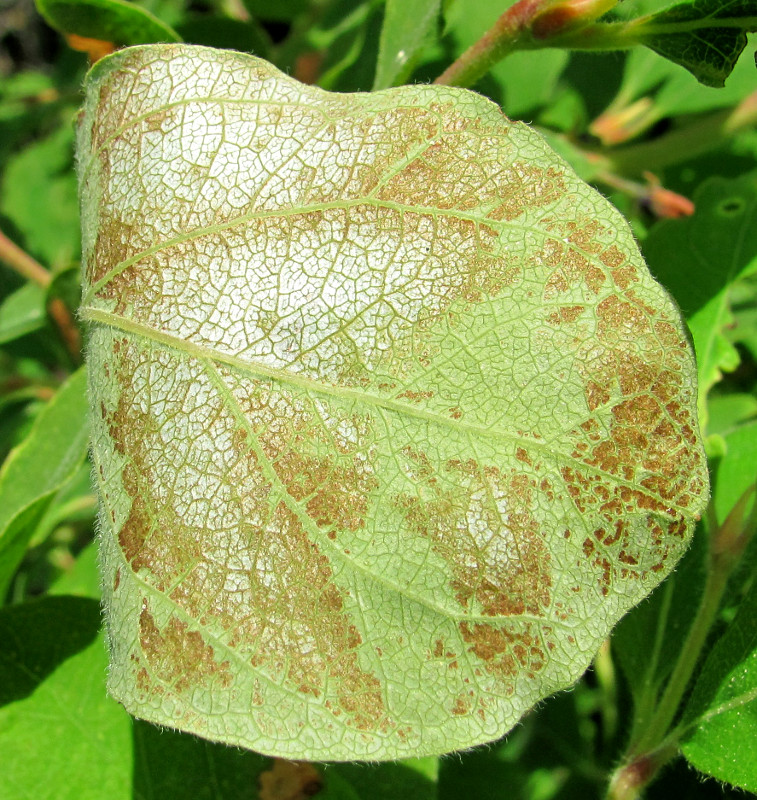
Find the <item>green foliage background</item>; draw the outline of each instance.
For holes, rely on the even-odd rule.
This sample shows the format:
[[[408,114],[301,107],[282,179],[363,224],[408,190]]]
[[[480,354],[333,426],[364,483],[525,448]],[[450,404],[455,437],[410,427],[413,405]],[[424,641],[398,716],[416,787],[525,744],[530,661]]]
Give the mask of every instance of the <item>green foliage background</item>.
[[[100,634],[99,587],[92,539],[95,509],[86,458],[87,424],[80,348],[74,339],[79,288],[79,230],[72,144],[86,58],[43,22],[40,13],[64,32],[127,44],[171,39],[254,52],[299,77],[335,91],[365,91],[403,82],[433,80],[488,28],[507,5],[483,0],[146,0],[138,4],[117,0],[39,0],[39,12],[26,0],[17,0],[0,10],[0,232],[45,269],[45,277],[24,271],[5,247],[0,275],[0,601],[0,800],[23,798],[254,798],[260,796],[258,778],[271,760],[134,721],[103,692],[107,655]],[[587,180],[595,183],[629,218],[654,274],[676,298],[690,327],[699,362],[701,419],[706,432],[714,489],[710,515],[675,575],[623,620],[592,670],[574,689],[542,704],[505,741],[456,756],[374,765],[349,764],[322,766],[322,798],[521,798],[535,800],[600,797],[629,743],[650,731],[712,568],[707,546],[757,476],[757,78],[749,46],[722,89],[703,86],[685,69],[644,48],[599,54],[558,49],[522,50],[495,65],[475,87],[500,104],[508,115],[533,123]],[[757,788],[757,648],[754,541],[736,559],[701,652],[665,745],[683,756],[672,760],[645,796],[722,797]],[[643,175],[647,169],[668,189],[694,201],[693,216],[659,219],[681,205]],[[626,0],[621,9],[624,18],[661,10],[669,4],[660,0]],[[751,19],[757,18],[755,2],[724,4]],[[705,49],[724,31],[705,28],[696,34]],[[714,17],[715,4],[700,0],[682,5]],[[749,499],[737,530],[755,527]],[[675,41],[654,48],[675,58]]]

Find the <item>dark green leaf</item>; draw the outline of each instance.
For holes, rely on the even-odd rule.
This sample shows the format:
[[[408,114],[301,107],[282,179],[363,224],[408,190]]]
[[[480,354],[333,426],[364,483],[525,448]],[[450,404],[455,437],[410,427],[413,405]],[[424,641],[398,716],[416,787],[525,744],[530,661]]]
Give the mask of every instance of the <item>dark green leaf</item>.
[[[685,721],[690,730],[682,745],[683,754],[698,769],[717,778],[753,792],[757,792],[757,661],[757,582],[740,606],[736,617],[710,654],[698,679],[686,709]]]
[[[441,0],[387,0],[381,33],[374,85],[374,90],[386,88],[404,83],[410,75],[422,49],[433,33],[438,21]]]
[[[10,341],[42,327],[46,319],[44,303],[46,293],[38,285],[29,283],[19,289],[4,299],[0,305],[0,343]]]
[[[0,598],[4,595],[10,580],[25,551],[27,544],[53,495],[74,473],[85,457],[89,438],[89,428],[86,410],[86,373],[82,368],[71,377],[39,415],[29,435],[19,447],[11,453],[0,472]]]
[[[120,45],[132,45],[159,42],[170,42],[181,41],[179,35],[169,26],[149,12],[130,2],[123,0],[35,0],[39,12],[51,26],[62,33],[96,39]]]
[[[213,743],[174,731],[161,729],[149,723],[135,720],[133,726],[134,762],[132,800],[255,800],[258,796],[257,788],[260,773],[270,765],[270,759],[255,753]]]
[[[290,22],[300,15],[308,10],[309,4],[308,0],[286,0],[286,3],[281,0],[243,0],[245,6],[253,17],[262,20],[267,21]]]
[[[340,764],[327,768],[324,774],[327,787],[331,789],[334,784],[343,782],[353,789],[355,797],[361,800],[395,800],[399,798],[413,798],[413,800],[436,800],[437,796],[436,782],[439,763],[439,759],[435,757],[428,757],[372,765],[353,763]],[[335,780],[338,774],[340,781]]]
[[[110,800],[131,800],[131,724],[128,716],[104,691],[106,651],[98,631],[100,624],[99,604],[86,598],[56,597],[0,610],[0,693],[5,704],[0,710],[0,748],[3,764],[0,774],[0,798],[32,798],[39,800],[77,800],[103,798]]]
[[[696,213],[692,217],[660,223],[651,231],[644,248],[650,269],[672,294],[681,307],[690,327],[698,359],[700,424],[704,427],[707,419],[706,396],[711,387],[721,379],[723,371],[732,371],[739,363],[738,353],[723,334],[731,319],[730,294],[733,284],[757,268],[757,172],[735,180],[713,179],[703,184],[695,196]]]
[[[685,2],[653,15],[640,24],[635,31],[641,42],[656,52],[688,69],[703,84],[716,87],[723,86],[747,43],[746,33],[757,30],[757,2],[750,0],[695,0]]]

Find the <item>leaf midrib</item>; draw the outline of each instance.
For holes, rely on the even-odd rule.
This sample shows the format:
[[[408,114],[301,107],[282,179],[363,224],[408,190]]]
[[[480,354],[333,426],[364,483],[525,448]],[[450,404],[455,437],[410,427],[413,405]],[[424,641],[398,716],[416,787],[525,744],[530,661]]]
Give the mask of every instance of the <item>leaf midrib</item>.
[[[268,366],[259,361],[241,358],[207,346],[202,346],[116,314],[91,307],[81,307],[80,316],[87,321],[101,323],[192,357],[226,365],[254,378],[264,378],[313,393],[361,402],[367,405],[424,420],[459,432],[484,438],[492,438],[520,446],[527,450],[536,451],[553,460],[599,476],[611,483],[640,493],[677,512],[686,519],[690,518],[691,510],[677,506],[637,483],[626,480],[577,459],[536,440],[513,432],[485,427],[438,414],[391,398],[380,397],[363,390],[333,385],[295,373],[287,369]],[[658,516],[669,516],[655,511]]]

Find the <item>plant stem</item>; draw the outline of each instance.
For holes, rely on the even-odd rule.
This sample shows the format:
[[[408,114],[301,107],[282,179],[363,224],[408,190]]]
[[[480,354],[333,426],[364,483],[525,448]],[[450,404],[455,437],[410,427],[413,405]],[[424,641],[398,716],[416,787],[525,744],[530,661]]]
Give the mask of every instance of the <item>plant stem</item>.
[[[81,335],[73,317],[64,302],[59,298],[53,298],[48,305],[48,313],[57,326],[59,330],[65,346],[74,363],[78,365],[82,360],[82,350]]]
[[[51,273],[0,231],[0,259],[15,271],[45,289],[49,287],[52,281]]]
[[[0,231],[0,259],[20,275],[47,290],[51,286],[53,275],[31,256],[23,250]],[[51,318],[58,328],[66,348],[73,360],[77,364],[81,363],[81,338],[73,316],[60,298],[54,298],[48,302],[48,312]]]
[[[473,85],[495,64],[507,55],[523,46],[522,39],[526,33],[536,11],[543,6],[542,0],[519,0],[499,17],[494,26],[460,56],[434,81],[434,84],[464,87]]]

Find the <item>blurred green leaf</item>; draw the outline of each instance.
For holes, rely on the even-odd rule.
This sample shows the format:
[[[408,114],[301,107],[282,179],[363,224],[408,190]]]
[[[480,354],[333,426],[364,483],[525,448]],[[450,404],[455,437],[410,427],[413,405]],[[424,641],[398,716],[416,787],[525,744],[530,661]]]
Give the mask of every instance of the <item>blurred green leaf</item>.
[[[438,22],[440,7],[440,0],[386,0],[384,19],[381,31],[379,50],[373,89],[378,90],[404,83],[410,75],[422,49],[432,35]]]
[[[311,4],[308,0],[266,0],[243,0],[245,6],[253,17],[265,21],[290,22],[300,15],[308,11]]]
[[[742,603],[736,617],[711,652],[699,676],[685,711],[684,724],[691,730],[683,741],[682,750],[687,759],[701,771],[749,791],[757,792],[757,658],[757,583],[753,583],[752,589]]]
[[[100,624],[99,604],[95,600],[69,597],[54,597],[0,610],[0,703],[0,749],[3,755],[3,768],[0,774],[0,799],[7,800],[26,798],[41,800],[131,800],[132,745],[130,720],[126,712],[105,694],[104,681],[107,659],[102,637],[97,635]]]
[[[189,43],[215,47],[224,47],[254,54],[267,59],[271,59],[272,51],[272,42],[266,31],[253,20],[249,21],[242,21],[225,17],[210,17],[204,16],[190,16],[177,26],[177,31],[185,41]]]
[[[99,601],[101,595],[100,586],[100,579],[97,561],[97,543],[92,540],[78,555],[71,569],[62,575],[54,582],[49,591],[49,595],[70,595],[95,599]]]
[[[737,501],[757,477],[757,422],[751,422],[735,429],[725,436],[726,451],[718,465],[713,486],[713,497],[718,519],[723,520],[732,509]]]
[[[689,70],[702,83],[708,86],[719,87],[723,85],[747,43],[746,32],[757,30],[757,2],[753,0],[694,0],[681,3],[654,15],[637,26],[634,31],[641,42],[654,51]]]
[[[7,217],[24,237],[23,247],[52,269],[68,265],[80,255],[80,233],[76,179],[73,172],[73,125],[65,124],[43,139],[34,142],[9,159],[0,184],[0,213]]]
[[[45,304],[45,291],[36,284],[28,283],[5,298],[0,305],[0,344],[17,338],[42,327],[46,321]]]
[[[35,0],[38,11],[52,27],[64,34],[90,38],[121,45],[131,45],[161,42],[171,42],[182,41],[174,30],[151,13],[131,2],[124,0]]]
[[[631,133],[624,141],[647,131],[656,123],[665,118],[686,114],[700,113],[731,107],[755,90],[755,67],[750,53],[746,53],[738,61],[724,88],[715,88],[703,85],[691,74],[683,70],[677,65],[644,48],[637,48],[627,54],[621,86],[609,106],[600,116],[591,128],[601,135],[603,125],[618,119],[634,125]]]
[[[75,472],[86,456],[89,437],[86,394],[86,371],[80,368],[62,387],[37,418],[30,433],[23,443],[11,453],[0,471],[0,597],[4,596],[11,578],[25,551],[27,544],[53,495]]]
[[[733,371],[738,365],[740,356],[724,334],[725,327],[731,322],[730,293],[734,283],[757,269],[757,171],[738,179],[713,179],[703,184],[695,196],[696,213],[688,218],[664,221],[653,228],[644,246],[647,261],[653,273],[674,296],[685,315],[691,331],[698,359],[700,424],[705,428],[707,421],[706,396],[712,386],[720,380],[724,371]]]
[[[713,434],[725,434],[730,432],[739,424],[757,416],[757,398],[747,393],[736,393],[731,394],[711,396],[708,403],[709,415],[709,431]]]
[[[307,48],[315,51],[320,60],[318,85],[325,89],[347,92],[369,89],[373,81],[379,34],[380,16],[384,0],[365,0],[356,4],[353,0],[336,0],[327,6],[326,12],[308,29],[305,39]]]

